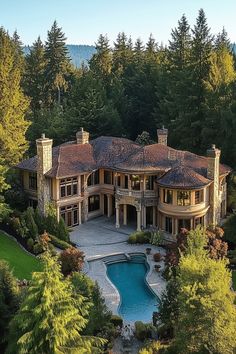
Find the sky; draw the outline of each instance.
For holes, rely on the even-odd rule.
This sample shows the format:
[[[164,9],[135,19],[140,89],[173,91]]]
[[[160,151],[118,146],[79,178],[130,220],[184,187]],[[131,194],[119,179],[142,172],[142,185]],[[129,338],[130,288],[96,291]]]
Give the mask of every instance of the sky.
[[[171,29],[177,26],[178,21],[184,12],[190,25],[194,25],[199,9],[203,8],[206,14],[208,20],[208,24],[214,34],[218,33],[224,26],[232,43],[236,41],[236,0],[125,0],[0,0],[0,26],[3,26],[11,34],[17,30],[22,42],[26,45],[31,45],[39,35],[44,42],[47,36],[47,32],[55,19],[66,35],[68,44],[86,44],[93,45],[101,33],[106,34],[112,43],[116,39],[118,32],[123,31],[134,40],[139,37],[146,42],[151,32],[155,39],[160,43],[167,44],[170,37]]]

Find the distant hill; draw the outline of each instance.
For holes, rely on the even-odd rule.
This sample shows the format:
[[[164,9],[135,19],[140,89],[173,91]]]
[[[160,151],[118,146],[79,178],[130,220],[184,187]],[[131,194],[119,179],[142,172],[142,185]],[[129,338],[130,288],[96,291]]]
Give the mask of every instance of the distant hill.
[[[67,45],[68,50],[73,64],[77,67],[81,67],[81,66],[84,61],[85,65],[86,65],[96,51],[95,46],[89,45]],[[27,46],[23,47],[24,54],[28,54],[30,50],[30,46]]]

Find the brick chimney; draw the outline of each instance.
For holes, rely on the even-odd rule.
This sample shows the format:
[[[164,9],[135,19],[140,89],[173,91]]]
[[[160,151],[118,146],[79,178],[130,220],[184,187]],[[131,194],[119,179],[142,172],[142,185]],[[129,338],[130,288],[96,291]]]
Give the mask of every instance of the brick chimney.
[[[53,140],[45,137],[45,134],[42,134],[41,138],[36,140],[37,152],[37,182],[38,206],[40,211],[44,214],[46,213],[47,204],[50,202],[50,179],[45,177],[45,175],[52,167],[52,148]]]
[[[168,131],[168,129],[165,129],[163,125],[161,129],[157,129],[157,133],[158,143],[162,145],[167,145]]]
[[[219,175],[220,161],[220,157],[221,151],[213,144],[210,149],[207,150],[207,157],[208,161],[207,170],[207,178],[208,178],[214,182],[211,184],[209,193],[210,199],[209,221],[210,224],[216,225],[219,223],[220,219],[220,210],[219,189],[220,191],[219,184]]]
[[[85,131],[84,130],[81,126],[80,131],[79,130],[76,134],[76,138],[77,144],[85,144],[89,143],[89,133]]]

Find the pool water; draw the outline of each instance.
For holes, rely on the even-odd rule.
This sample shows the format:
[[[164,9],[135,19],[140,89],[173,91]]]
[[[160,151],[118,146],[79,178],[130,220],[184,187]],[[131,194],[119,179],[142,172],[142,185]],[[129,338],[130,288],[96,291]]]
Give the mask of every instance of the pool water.
[[[158,298],[150,289],[145,280],[146,274],[148,270],[147,266],[144,260],[142,262],[133,260],[131,261],[126,261],[107,265],[107,275],[118,290],[120,295],[121,301],[119,307],[119,315],[126,321],[131,322],[139,320],[145,322],[151,322],[153,311],[158,311]]]

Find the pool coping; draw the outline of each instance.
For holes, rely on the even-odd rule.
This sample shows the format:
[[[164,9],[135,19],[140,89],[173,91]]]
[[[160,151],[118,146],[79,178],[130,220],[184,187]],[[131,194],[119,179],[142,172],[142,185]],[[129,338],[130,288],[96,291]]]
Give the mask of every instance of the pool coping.
[[[157,264],[161,265],[160,272],[155,271],[155,266],[158,262],[154,262],[153,257],[153,253],[148,255],[144,252],[140,250],[136,252],[115,252],[105,256],[99,258],[87,260],[86,272],[88,276],[97,281],[101,289],[106,304],[113,314],[118,314],[120,303],[121,298],[118,290],[109,278],[107,274],[107,267],[105,263],[106,259],[112,256],[126,255],[139,254],[145,256],[145,260],[148,265],[148,269],[146,273],[145,280],[147,285],[154,294],[160,299],[162,294],[166,287],[166,283],[164,279],[161,275],[161,272],[164,268],[164,261],[162,260]],[[159,251],[164,257],[164,249],[159,247],[155,247],[155,253]],[[96,271],[97,270],[103,270],[103,274],[94,272],[94,267]]]

